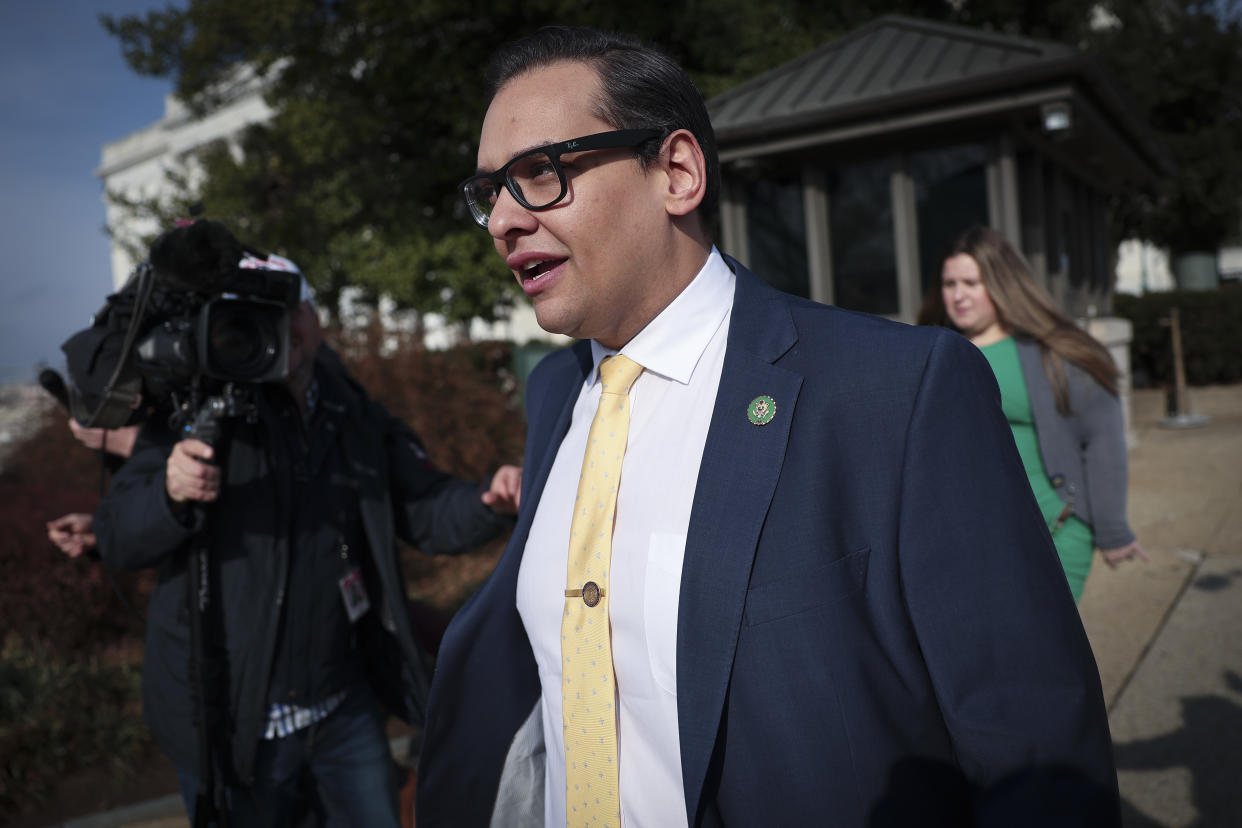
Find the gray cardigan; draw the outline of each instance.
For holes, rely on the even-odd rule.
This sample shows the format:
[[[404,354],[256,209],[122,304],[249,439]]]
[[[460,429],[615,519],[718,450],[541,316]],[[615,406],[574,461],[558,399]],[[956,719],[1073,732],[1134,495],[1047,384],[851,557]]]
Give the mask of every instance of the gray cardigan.
[[[1128,481],[1127,453],[1120,400],[1077,366],[1064,361],[1070,396],[1072,416],[1064,416],[1057,410],[1053,391],[1043,367],[1039,343],[1029,339],[1015,338],[1032,411],[1041,457],[1053,488],[1076,516],[1092,527],[1097,548],[1108,549],[1126,546],[1136,539],[1126,520],[1126,500]]]

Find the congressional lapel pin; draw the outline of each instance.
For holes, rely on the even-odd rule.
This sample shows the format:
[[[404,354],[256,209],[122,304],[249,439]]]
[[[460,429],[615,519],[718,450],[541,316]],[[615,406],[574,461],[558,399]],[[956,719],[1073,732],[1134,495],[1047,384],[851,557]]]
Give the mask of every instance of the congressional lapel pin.
[[[752,424],[759,426],[766,425],[772,421],[776,412],[776,403],[772,397],[765,395],[753,399],[747,410],[747,417]]]

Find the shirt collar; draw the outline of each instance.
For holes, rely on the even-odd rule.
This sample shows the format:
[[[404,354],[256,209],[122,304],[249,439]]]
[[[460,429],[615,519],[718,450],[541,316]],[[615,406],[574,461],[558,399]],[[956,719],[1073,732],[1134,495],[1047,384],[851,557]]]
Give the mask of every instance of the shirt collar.
[[[348,408],[349,393],[339,375],[317,358],[312,381],[307,390],[307,405],[306,418],[308,423],[316,412],[321,412],[333,418],[341,418]]]
[[[689,383],[696,366],[713,336],[732,307],[736,278],[714,246],[705,264],[689,285],[645,327],[621,348],[620,352],[643,366],[646,371],[656,373],[684,385]],[[598,376],[600,360],[617,352],[591,340],[593,365],[590,381],[593,385]]]

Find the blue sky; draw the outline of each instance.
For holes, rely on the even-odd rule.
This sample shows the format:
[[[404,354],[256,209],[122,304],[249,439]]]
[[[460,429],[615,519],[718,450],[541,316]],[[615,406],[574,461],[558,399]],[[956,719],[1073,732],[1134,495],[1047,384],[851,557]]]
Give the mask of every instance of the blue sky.
[[[111,290],[110,253],[101,183],[95,176],[102,145],[151,124],[162,116],[164,94],[172,88],[169,80],[138,77],[123,63],[118,42],[98,24],[98,15],[140,13],[169,5],[155,0],[1,0],[0,5],[0,275],[0,384],[34,379],[41,364],[64,368],[59,343],[86,324]]]

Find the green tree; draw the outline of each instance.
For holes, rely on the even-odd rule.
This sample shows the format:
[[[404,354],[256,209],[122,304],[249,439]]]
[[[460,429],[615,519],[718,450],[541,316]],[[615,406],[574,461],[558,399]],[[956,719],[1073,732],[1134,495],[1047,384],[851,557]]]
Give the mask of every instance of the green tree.
[[[270,81],[266,94],[276,117],[245,132],[235,153],[221,143],[197,154],[205,176],[180,173],[179,197],[169,204],[132,204],[167,221],[201,199],[212,216],[230,222],[249,240],[294,257],[329,300],[351,283],[423,312],[440,312],[456,322],[505,314],[515,288],[484,234],[471,225],[456,197],[455,186],[472,168],[483,107],[483,69],[494,50],[505,41],[553,22],[629,31],[659,43],[687,68],[708,98],[886,13],[903,13],[1066,42],[1098,52],[1179,167],[1160,192],[1122,194],[1115,211],[1121,228],[1172,246],[1213,246],[1237,223],[1238,196],[1242,191],[1239,0],[1106,0],[1095,4],[1058,0],[1038,4],[1013,0],[864,0],[827,4],[806,0],[694,0],[680,5],[654,0],[602,4],[579,0],[477,0],[464,4],[457,0],[191,0],[182,8],[102,20],[136,72],[173,78],[179,97],[200,113],[228,98],[251,70]]]
[[[1238,230],[1242,208],[1242,3],[1236,0],[1120,0],[1112,6],[1117,25],[1091,33],[1090,46],[1106,60],[1137,109],[1166,150],[1176,169],[1154,194],[1138,194],[1117,200],[1115,217],[1124,233],[1148,238],[1177,252],[1213,251]]]
[[[246,129],[235,152],[222,143],[196,153],[203,176],[184,169],[173,174],[178,196],[166,203],[132,202],[129,209],[156,216],[163,226],[201,200],[210,216],[229,222],[245,239],[296,259],[330,305],[345,285],[356,285],[423,312],[441,312],[455,323],[505,314],[516,286],[490,248],[490,239],[470,223],[457,199],[455,184],[471,170],[483,108],[483,67],[500,43],[549,23],[567,23],[626,30],[660,43],[689,69],[708,97],[865,22],[873,12],[863,3],[824,10],[809,0],[699,0],[678,8],[656,0],[603,4],[557,0],[450,2],[446,0],[264,0],[192,0],[182,8],[100,20],[118,38],[128,63],[139,73],[174,78],[177,95],[199,114],[228,99],[251,70],[271,81],[265,96],[277,113],[271,121]],[[910,0],[892,7],[909,14],[928,13],[944,4],[938,0]]]

